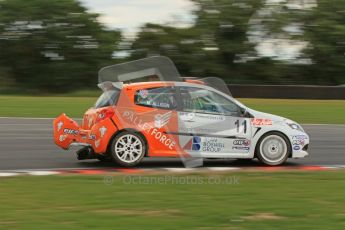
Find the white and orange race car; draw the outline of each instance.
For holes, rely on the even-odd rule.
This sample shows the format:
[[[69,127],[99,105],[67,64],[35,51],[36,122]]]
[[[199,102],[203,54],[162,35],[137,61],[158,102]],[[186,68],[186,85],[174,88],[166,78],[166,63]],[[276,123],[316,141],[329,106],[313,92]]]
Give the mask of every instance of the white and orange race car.
[[[225,83],[218,78],[192,79],[181,78],[173,63],[168,58],[159,56],[143,59],[127,63],[106,67],[99,71],[99,87],[104,91],[95,105],[86,112],[80,125],[64,114],[56,118],[53,123],[55,144],[66,150],[72,145],[83,146],[77,153],[79,159],[98,159],[102,161],[113,161],[123,166],[135,166],[145,157],[179,157],[183,159],[223,158],[246,159],[258,158],[263,163],[269,165],[279,165],[283,163],[289,158],[299,158],[307,156],[309,137],[300,125],[288,119],[250,109],[232,97]]]

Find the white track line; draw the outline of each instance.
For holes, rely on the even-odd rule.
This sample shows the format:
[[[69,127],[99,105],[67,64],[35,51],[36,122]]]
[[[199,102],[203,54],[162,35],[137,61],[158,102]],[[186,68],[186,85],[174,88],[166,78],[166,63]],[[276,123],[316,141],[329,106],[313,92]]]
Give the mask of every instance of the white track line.
[[[7,170],[0,170],[0,178],[3,177],[24,176],[28,175],[33,176],[44,176],[61,174],[67,171],[72,170],[78,170],[80,171],[84,169],[91,170],[97,170],[102,169],[105,171],[108,169],[117,169],[115,168],[69,168],[71,169],[49,170],[39,170],[41,169],[35,170],[11,170],[13,171]],[[202,168],[203,167],[199,168],[137,168],[140,170],[147,172],[162,171],[177,172],[181,172],[181,173],[185,172],[208,171],[224,171],[241,170],[250,169],[251,167],[239,168],[241,167],[208,167]],[[328,166],[312,165],[315,166],[322,167],[325,169],[335,170],[340,169],[345,169],[345,165],[326,165]],[[252,168],[256,168],[257,167],[253,167]]]
[[[198,168],[157,168],[158,170],[161,169],[172,172],[188,172],[192,171],[196,169],[200,169]]]
[[[0,173],[22,173],[47,172],[51,172],[55,171],[56,172],[63,171],[84,170],[106,170],[121,169],[123,168],[119,167],[113,166],[115,167],[96,167],[64,168],[49,168],[27,169],[11,169],[5,170],[7,169],[0,170]],[[136,169],[146,171],[163,171],[180,172],[184,172],[196,170],[205,170],[205,169],[213,171],[235,170],[247,169],[252,168],[258,168],[255,166],[251,166],[253,167],[206,167],[186,168],[182,168],[184,167],[178,168],[174,167],[174,168],[163,167],[149,168],[134,168]],[[298,165],[304,167],[313,166],[329,168],[345,168],[345,165]],[[289,166],[286,167],[289,168]]]
[[[46,168],[28,169],[16,169],[0,170],[0,174],[2,172],[13,172],[24,173],[40,171],[67,171],[72,170],[70,171],[77,170],[95,170],[104,169],[102,170],[113,169],[117,167],[81,167],[79,168]]]
[[[0,170],[0,176],[9,176],[22,174],[37,175],[51,175],[58,174],[62,172],[78,170],[105,170],[103,171],[110,170],[122,169],[124,168],[112,167],[85,167],[83,168],[54,168],[48,169],[50,168],[40,169],[18,169]],[[159,171],[180,172],[187,172],[203,170],[216,171],[222,171],[241,170],[243,169],[258,168],[255,166],[251,167],[208,167],[186,168],[169,168],[165,167],[149,168],[134,168],[142,171]],[[345,169],[345,165],[299,165],[302,167],[309,167],[307,166],[316,167],[321,167],[331,169]]]
[[[337,126],[344,127],[345,125],[345,124],[300,124],[303,126]]]
[[[206,169],[210,170],[211,171],[224,171],[235,170],[239,170],[242,168],[236,167],[207,167]]]
[[[0,119],[20,119],[27,120],[31,119],[40,120],[48,120],[46,119],[52,120],[56,118],[43,118],[29,117],[0,117]]]
[[[28,171],[27,174],[29,175],[38,176],[42,176],[53,175],[60,174],[60,172],[56,171]]]
[[[21,175],[18,173],[4,172],[0,172],[0,177],[8,177]]]
[[[0,117],[0,119],[16,119],[20,120],[18,119],[27,120],[53,120],[57,117],[49,118],[45,118],[29,117]],[[77,120],[82,120],[82,118],[72,118],[70,119]]]

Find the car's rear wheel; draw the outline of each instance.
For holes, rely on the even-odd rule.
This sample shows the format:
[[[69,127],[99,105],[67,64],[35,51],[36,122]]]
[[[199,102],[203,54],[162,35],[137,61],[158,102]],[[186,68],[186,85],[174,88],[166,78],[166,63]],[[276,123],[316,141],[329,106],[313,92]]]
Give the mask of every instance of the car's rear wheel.
[[[137,165],[141,161],[144,156],[146,151],[146,147],[145,142],[141,135],[137,133],[129,131],[124,131],[119,134],[113,139],[111,149],[111,156],[115,162],[123,166],[124,166],[128,167]]]
[[[256,154],[258,159],[264,164],[274,166],[283,164],[287,159],[291,151],[291,148],[289,140],[282,134],[278,132],[272,132],[266,134],[262,137],[260,139],[256,148]]]

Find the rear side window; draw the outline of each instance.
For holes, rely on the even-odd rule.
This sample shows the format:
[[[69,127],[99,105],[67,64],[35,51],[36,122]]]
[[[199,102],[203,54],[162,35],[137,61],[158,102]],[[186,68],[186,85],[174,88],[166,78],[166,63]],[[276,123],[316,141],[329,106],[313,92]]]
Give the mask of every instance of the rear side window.
[[[160,88],[155,88],[143,89],[136,91],[134,100],[136,105],[144,106],[148,107],[166,109],[176,109],[177,105],[175,95],[175,90],[171,87],[158,87]]]
[[[116,102],[119,95],[120,91],[116,89],[113,89],[105,91],[103,93],[98,99],[95,105],[95,108],[100,108],[115,105]]]

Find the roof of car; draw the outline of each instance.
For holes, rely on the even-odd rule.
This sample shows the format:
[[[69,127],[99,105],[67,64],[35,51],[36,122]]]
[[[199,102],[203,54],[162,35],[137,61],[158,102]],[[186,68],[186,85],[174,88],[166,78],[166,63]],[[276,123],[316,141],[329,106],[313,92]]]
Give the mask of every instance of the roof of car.
[[[169,86],[179,85],[192,86],[199,87],[203,85],[201,84],[189,82],[184,82],[166,81],[152,81],[150,82],[143,82],[127,83],[123,85],[123,88],[134,87],[134,88],[151,87]]]
[[[166,84],[170,85],[175,83],[177,82],[167,81],[152,81],[148,82],[140,82],[126,83],[125,82],[124,87],[133,86],[137,87],[138,86],[144,86],[161,85],[168,85]]]

